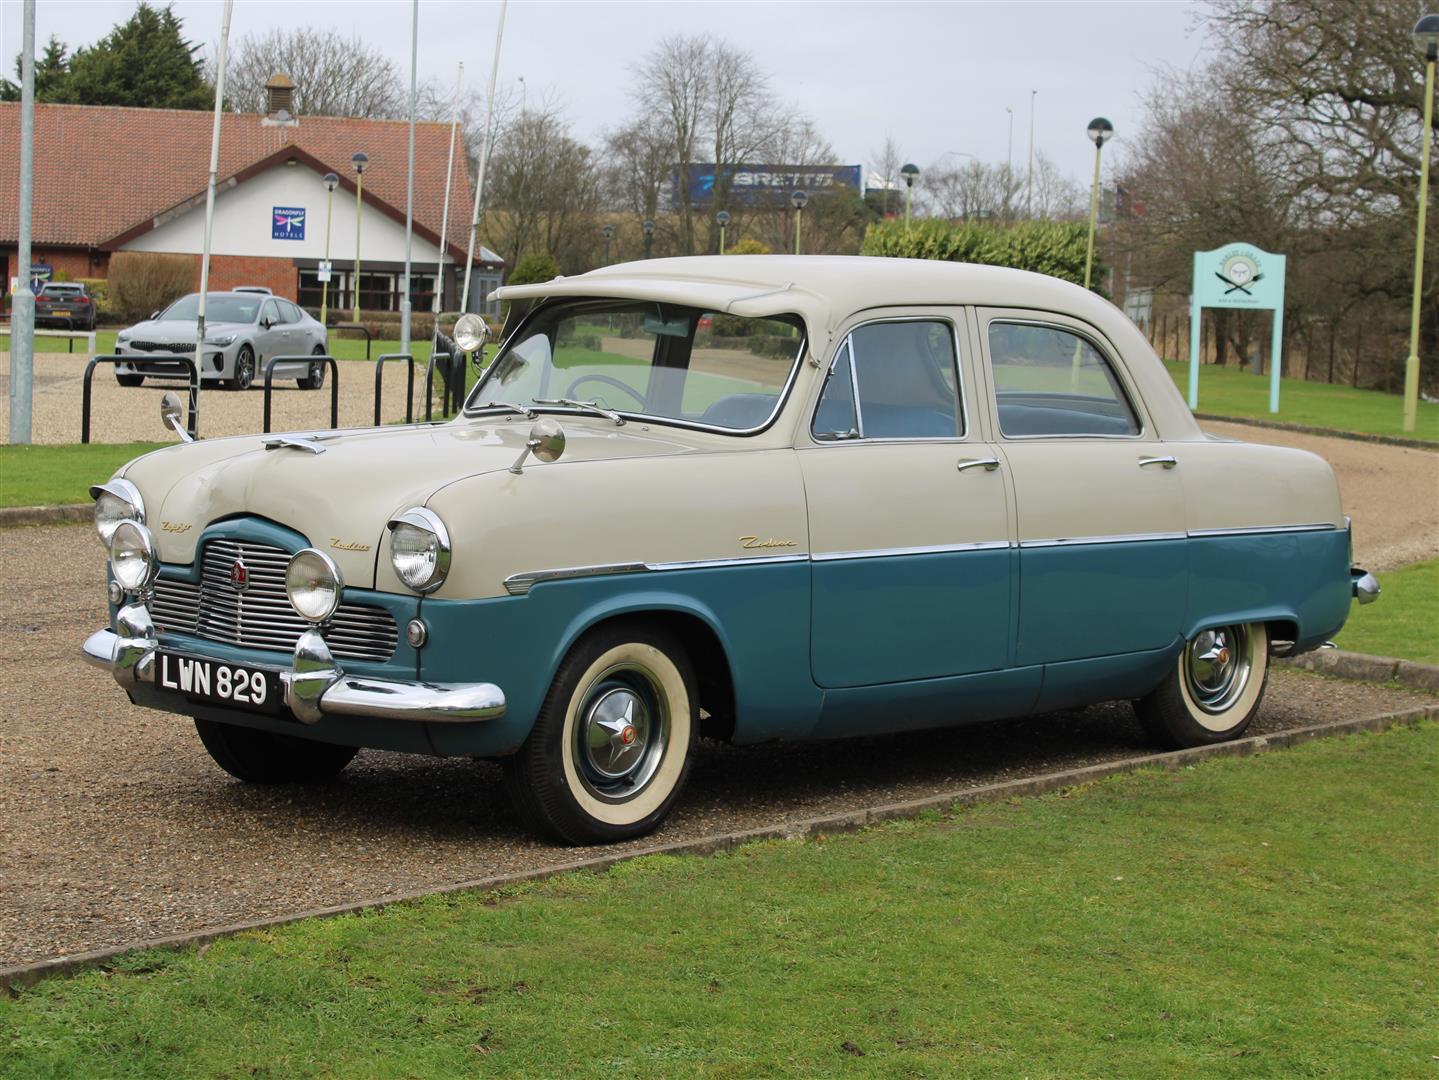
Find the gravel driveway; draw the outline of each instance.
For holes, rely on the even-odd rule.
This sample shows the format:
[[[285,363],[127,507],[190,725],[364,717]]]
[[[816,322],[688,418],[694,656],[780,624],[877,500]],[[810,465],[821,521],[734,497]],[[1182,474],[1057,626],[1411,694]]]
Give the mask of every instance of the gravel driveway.
[[[520,830],[500,793],[495,765],[364,751],[336,782],[301,789],[253,788],[234,782],[212,764],[185,718],[130,706],[108,675],[78,660],[78,643],[103,621],[103,552],[88,526],[0,530],[0,647],[7,658],[0,681],[0,966],[208,927],[570,861],[577,852],[538,843]],[[796,819],[1123,757],[1146,751],[1128,706],[1110,706],[933,733],[822,744],[702,748],[686,796],[658,839],[673,840]],[[1255,727],[1256,733],[1387,712],[1419,703],[1410,693],[1278,672]]]

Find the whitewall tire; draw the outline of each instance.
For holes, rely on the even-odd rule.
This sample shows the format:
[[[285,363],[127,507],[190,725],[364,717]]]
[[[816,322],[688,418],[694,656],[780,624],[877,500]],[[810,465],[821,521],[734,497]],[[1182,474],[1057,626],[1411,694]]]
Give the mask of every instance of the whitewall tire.
[[[570,844],[609,843],[644,835],[658,826],[674,804],[687,777],[696,740],[698,714],[693,669],[679,642],[666,632],[639,622],[628,621],[602,627],[580,639],[560,665],[528,739],[518,753],[505,760],[506,785],[516,808],[530,826]]]
[[[1246,730],[1259,709],[1266,686],[1269,666],[1269,634],[1262,622],[1208,628],[1187,642],[1166,679],[1147,696],[1135,703],[1136,712],[1147,733],[1161,745],[1173,749],[1205,745],[1236,739]]]

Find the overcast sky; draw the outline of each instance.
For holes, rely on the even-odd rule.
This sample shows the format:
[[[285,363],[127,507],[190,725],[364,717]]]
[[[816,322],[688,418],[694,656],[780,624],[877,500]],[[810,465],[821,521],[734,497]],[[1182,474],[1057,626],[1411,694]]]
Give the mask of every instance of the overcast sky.
[[[511,0],[506,21],[500,77],[512,93],[553,94],[564,104],[578,137],[592,141],[630,114],[629,69],[661,36],[709,31],[750,52],[767,72],[780,99],[811,116],[844,163],[869,163],[889,132],[907,157],[924,167],[952,150],[998,163],[1006,159],[1013,106],[1013,161],[1022,170],[1028,153],[1031,90],[1035,90],[1035,144],[1067,172],[1087,182],[1093,157],[1084,129],[1096,114],[1111,118],[1118,132],[1116,161],[1141,117],[1139,98],[1160,66],[1192,67],[1204,43],[1193,27],[1194,3],[1070,0],[955,3],[885,2],[562,2]],[[235,0],[231,41],[274,27],[311,25],[338,29],[382,49],[408,74],[411,8],[408,0]],[[466,82],[482,88],[488,78],[499,4],[477,0],[420,0],[419,70],[452,86],[457,62],[464,59]],[[52,33],[72,47],[92,42],[133,10],[132,0],[37,0],[37,51]],[[218,0],[179,0],[173,5],[190,39],[213,47],[219,36],[222,6]],[[20,46],[21,0],[0,0],[0,49],[7,75]]]

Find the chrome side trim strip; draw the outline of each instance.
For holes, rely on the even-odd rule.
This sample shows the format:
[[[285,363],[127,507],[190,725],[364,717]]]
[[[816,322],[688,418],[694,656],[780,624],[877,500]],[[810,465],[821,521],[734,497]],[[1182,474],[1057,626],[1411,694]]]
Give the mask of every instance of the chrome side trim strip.
[[[641,572],[649,569],[645,563],[626,563],[591,565],[522,572],[511,575],[504,580],[504,586],[511,595],[526,595],[534,584],[546,581]]]
[[[834,552],[814,553],[809,558],[814,562],[821,562],[932,554],[1008,549],[1011,545],[1008,541],[988,541],[946,545],[936,545]]]
[[[1065,538],[1030,539],[1020,541],[1020,548],[1044,548],[1064,546],[1100,545],[1124,543],[1156,541],[1183,540],[1189,538],[1186,532],[1156,532],[1154,533],[1126,534]]]
[[[755,565],[783,564],[808,561],[811,556],[803,553],[793,553],[780,555],[753,556],[644,564],[644,568],[651,571],[667,571]]]
[[[1189,530],[1188,537],[1195,538],[1248,535],[1256,535],[1274,533],[1287,533],[1321,531],[1334,531],[1337,527],[1330,523],[1310,523],[1312,524],[1205,529]]]

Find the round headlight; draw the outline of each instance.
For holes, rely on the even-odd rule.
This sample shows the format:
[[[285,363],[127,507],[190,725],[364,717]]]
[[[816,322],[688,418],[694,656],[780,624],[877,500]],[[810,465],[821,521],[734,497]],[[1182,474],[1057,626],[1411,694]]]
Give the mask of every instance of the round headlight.
[[[112,532],[110,544],[111,571],[116,581],[126,593],[138,593],[147,590],[153,583],[159,572],[159,561],[154,548],[153,539],[148,529],[133,521],[118,521]]]
[[[408,587],[420,593],[428,593],[440,587],[450,567],[451,548],[447,530],[439,517],[428,509],[417,507],[406,511],[388,523],[392,565],[399,579]]]
[[[301,617],[313,623],[323,622],[332,617],[339,605],[343,588],[343,579],[337,566],[329,556],[313,548],[309,548],[296,553],[288,563],[285,576],[287,594],[292,606]]]
[[[94,519],[100,542],[108,548],[115,529],[123,520],[143,524],[145,520],[144,502],[136,486],[125,479],[116,479],[103,484],[91,486],[90,493],[95,502]]]

